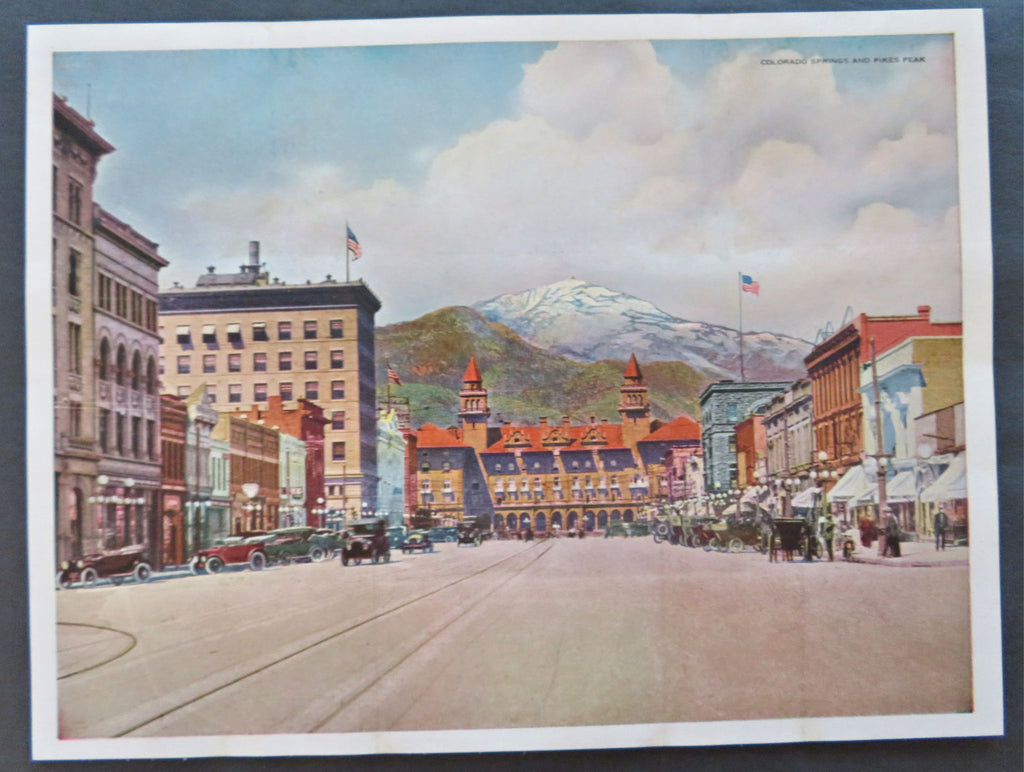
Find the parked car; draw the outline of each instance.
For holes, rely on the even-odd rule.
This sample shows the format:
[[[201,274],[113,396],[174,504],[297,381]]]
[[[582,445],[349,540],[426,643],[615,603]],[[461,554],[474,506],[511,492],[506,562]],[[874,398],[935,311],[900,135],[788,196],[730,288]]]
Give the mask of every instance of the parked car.
[[[376,563],[382,561],[387,563],[390,559],[390,547],[387,531],[387,520],[383,518],[367,518],[354,521],[348,525],[342,547],[341,560],[342,565],[346,566],[351,562],[358,565],[364,558]]]
[[[629,526],[620,519],[611,519],[608,523],[604,531],[604,538],[608,538],[620,536],[627,537],[631,536]]]
[[[406,540],[407,534],[407,529],[403,526],[392,526],[387,529],[387,533],[390,549],[400,549]]]
[[[442,542],[456,542],[458,538],[458,528],[453,526],[432,527],[428,532],[431,541],[435,543]]]
[[[427,531],[419,530],[414,530],[409,533],[400,546],[402,553],[406,554],[414,551],[433,552],[434,548]]]
[[[326,529],[321,530],[308,526],[295,526],[272,531],[265,536],[260,537],[268,562],[289,562],[295,560],[308,559],[314,562],[320,562],[330,557],[333,553],[337,539],[336,535]]]
[[[65,590],[78,580],[85,586],[92,586],[101,578],[108,578],[115,584],[119,584],[127,577],[143,583],[151,577],[152,569],[146,555],[144,545],[136,544],[117,549],[105,550],[62,562],[56,576],[56,584]]]
[[[651,532],[649,520],[640,520],[628,523],[629,536],[648,536]]]
[[[195,575],[204,570],[208,573],[217,573],[227,565],[247,564],[253,570],[260,570],[268,563],[261,537],[233,536],[220,540],[212,546],[198,551],[190,561],[189,568]]]

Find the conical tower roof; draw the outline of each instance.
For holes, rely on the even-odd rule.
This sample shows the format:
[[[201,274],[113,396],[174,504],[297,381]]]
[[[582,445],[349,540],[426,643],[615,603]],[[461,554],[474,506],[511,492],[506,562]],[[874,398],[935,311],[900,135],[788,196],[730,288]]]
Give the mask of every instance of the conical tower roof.
[[[628,379],[642,380],[642,375],[634,352],[631,356],[624,375]]]
[[[463,378],[464,382],[482,382],[482,377],[480,373],[475,360],[475,356],[472,356],[467,367]]]

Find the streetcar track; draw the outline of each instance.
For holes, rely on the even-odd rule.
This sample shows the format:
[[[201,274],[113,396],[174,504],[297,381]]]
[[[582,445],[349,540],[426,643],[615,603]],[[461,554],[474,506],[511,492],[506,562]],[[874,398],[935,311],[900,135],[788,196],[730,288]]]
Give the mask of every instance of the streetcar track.
[[[415,646],[383,672],[373,679],[360,690],[340,704],[336,709],[309,729],[307,733],[315,732],[361,697],[421,650],[439,633],[445,630],[463,618],[465,614],[473,610],[491,596],[484,594],[468,606],[460,609],[459,614],[455,615],[431,635]],[[520,574],[542,557],[550,550],[553,544],[545,543],[545,549],[535,556],[517,572]]]
[[[284,663],[327,643],[447,590],[453,587],[470,580],[522,555],[522,552],[517,552],[469,574],[361,620],[342,629],[319,638],[295,650],[211,688],[172,707],[166,709],[127,728],[112,734],[111,737],[124,737],[191,705],[193,705],[235,685]],[[544,555],[553,545],[549,543],[536,542],[529,550],[542,546],[546,548],[530,561],[529,565]],[[341,705],[334,713],[338,712],[346,706]],[[367,691],[363,688],[358,695]]]
[[[93,670],[116,660],[122,657],[134,648],[137,644],[137,638],[131,633],[106,626],[86,623],[68,622],[57,622],[58,626],[62,625],[67,626],[82,627],[105,631],[128,637],[130,641],[129,645],[120,652],[109,658],[72,672],[57,676],[57,680],[60,680]]]

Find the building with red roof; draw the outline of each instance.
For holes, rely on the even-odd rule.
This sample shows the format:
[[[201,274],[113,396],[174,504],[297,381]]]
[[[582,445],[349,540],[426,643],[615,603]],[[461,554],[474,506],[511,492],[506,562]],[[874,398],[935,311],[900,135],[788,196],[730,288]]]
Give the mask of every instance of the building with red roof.
[[[669,488],[665,480],[665,455],[671,448],[689,448],[692,454],[700,455],[700,424],[684,415],[660,427],[652,424],[646,386],[634,355],[628,363],[620,390],[620,424],[594,418],[583,424],[573,424],[567,415],[555,422],[540,416],[537,425],[491,425],[488,395],[475,357],[468,363],[460,396],[459,426],[443,429],[428,423],[416,432],[418,509],[430,509],[436,521],[452,522],[486,515],[498,531],[517,531],[529,527],[539,533],[562,529],[603,529],[611,519],[634,520],[652,498],[668,498]]]

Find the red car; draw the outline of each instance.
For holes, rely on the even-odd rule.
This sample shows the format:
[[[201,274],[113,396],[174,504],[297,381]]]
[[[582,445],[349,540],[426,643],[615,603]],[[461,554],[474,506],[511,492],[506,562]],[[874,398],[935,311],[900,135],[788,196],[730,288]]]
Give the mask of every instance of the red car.
[[[204,570],[208,573],[218,573],[225,565],[246,564],[253,570],[260,570],[265,567],[267,560],[264,546],[260,537],[245,537],[238,536],[225,538],[222,543],[198,551],[189,563],[190,569],[195,575]]]
[[[57,586],[67,589],[76,581],[80,581],[84,586],[92,586],[101,578],[110,578],[114,584],[120,584],[124,579],[132,577],[141,582],[147,581],[153,572],[145,553],[145,545],[138,544],[87,555],[80,558],[62,562],[56,577]]]

